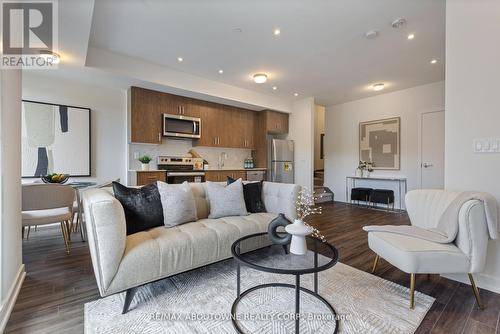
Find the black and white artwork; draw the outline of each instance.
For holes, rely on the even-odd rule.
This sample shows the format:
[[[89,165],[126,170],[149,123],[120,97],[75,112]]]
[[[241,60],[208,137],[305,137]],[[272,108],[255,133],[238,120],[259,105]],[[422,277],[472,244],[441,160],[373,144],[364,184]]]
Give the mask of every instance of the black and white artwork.
[[[91,176],[90,143],[90,109],[78,107],[30,101],[23,101],[22,106],[22,177],[37,177],[52,173],[63,173],[72,176]]]
[[[365,122],[361,122],[359,126],[359,160],[373,163],[373,169],[377,169],[400,170],[400,117]]]

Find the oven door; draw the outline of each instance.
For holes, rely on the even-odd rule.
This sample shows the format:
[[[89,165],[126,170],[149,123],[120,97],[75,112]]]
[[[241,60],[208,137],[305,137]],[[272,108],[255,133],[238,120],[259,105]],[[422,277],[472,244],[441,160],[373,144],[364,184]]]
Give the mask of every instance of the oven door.
[[[167,183],[174,184],[179,184],[185,182],[183,181],[192,182],[205,182],[205,173],[203,172],[167,172]]]
[[[201,138],[201,120],[200,118],[177,115],[163,114],[163,136],[169,137],[188,138]]]

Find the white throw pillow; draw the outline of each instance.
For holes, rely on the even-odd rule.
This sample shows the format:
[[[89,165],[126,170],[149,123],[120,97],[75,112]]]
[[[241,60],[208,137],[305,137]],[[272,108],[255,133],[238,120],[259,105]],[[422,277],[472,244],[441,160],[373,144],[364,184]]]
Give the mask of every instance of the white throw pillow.
[[[193,222],[197,220],[196,206],[194,197],[190,185],[186,182],[179,184],[168,184],[164,182],[158,181],[157,184],[161,200],[163,210],[164,224],[166,227],[170,227],[189,222]]]
[[[210,213],[208,218],[214,219],[229,216],[239,216],[248,215],[248,214],[244,200],[242,180],[238,178],[238,180],[226,186],[208,181],[207,184],[207,190],[210,206]]]

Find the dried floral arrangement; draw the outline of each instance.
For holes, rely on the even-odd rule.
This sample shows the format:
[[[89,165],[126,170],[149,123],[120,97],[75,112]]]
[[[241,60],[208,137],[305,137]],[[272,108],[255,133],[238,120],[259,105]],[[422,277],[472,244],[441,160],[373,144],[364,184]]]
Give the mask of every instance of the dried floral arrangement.
[[[373,168],[374,164],[373,162],[361,161],[360,160],[357,169],[364,170],[366,170],[370,172],[373,172]]]
[[[326,242],[326,238],[322,235],[320,231],[312,226],[305,222],[305,218],[311,215],[318,214],[322,214],[322,207],[315,207],[315,198],[312,192],[306,187],[302,187],[297,198],[296,205],[297,219],[302,220],[306,226],[312,230],[312,236],[320,239],[321,241]]]

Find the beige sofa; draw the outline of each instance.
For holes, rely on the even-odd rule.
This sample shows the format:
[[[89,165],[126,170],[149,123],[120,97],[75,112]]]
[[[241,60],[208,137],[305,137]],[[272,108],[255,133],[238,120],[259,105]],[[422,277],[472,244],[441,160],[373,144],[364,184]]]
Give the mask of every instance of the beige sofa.
[[[280,213],[284,213],[291,220],[295,218],[295,203],[300,189],[299,185],[264,182],[262,198],[268,212],[251,214],[247,216],[226,217],[217,219],[207,219],[210,210],[206,190],[206,183],[190,183],[194,194],[197,208],[198,221],[184,224],[171,228],[159,227],[127,236],[124,211],[119,201],[108,191],[101,189],[93,189],[84,193],[83,200],[89,246],[95,275],[101,296],[106,296],[127,290],[123,311],[127,312],[130,303],[138,286],[231,257],[231,245],[237,239],[250,234],[267,231],[268,224]]]

